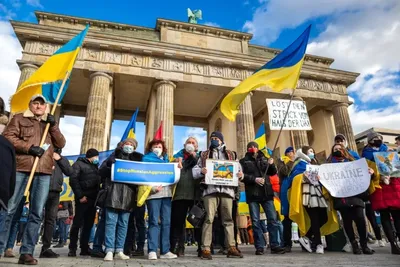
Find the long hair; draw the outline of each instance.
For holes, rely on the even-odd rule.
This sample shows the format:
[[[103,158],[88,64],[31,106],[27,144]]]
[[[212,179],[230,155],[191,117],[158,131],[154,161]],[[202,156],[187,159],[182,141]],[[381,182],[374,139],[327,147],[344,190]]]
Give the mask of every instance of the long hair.
[[[152,150],[152,146],[157,144],[161,144],[163,148],[162,155],[163,156],[165,156],[167,154],[167,150],[166,145],[164,140],[154,140],[150,141],[147,145],[145,149],[145,153],[151,152]]]
[[[0,115],[5,115],[5,105],[4,101],[0,96]]]
[[[346,147],[341,144],[336,144],[332,146],[331,151],[331,156],[329,161],[331,162],[332,160],[334,149],[335,146],[340,146],[342,153],[344,158],[350,161],[355,161],[354,157],[350,154],[346,148]]]
[[[301,149],[303,154],[307,155],[308,150],[312,149],[314,153],[314,159],[311,159],[311,164],[315,165],[319,165],[319,163],[317,159],[315,157],[315,151],[313,147],[309,146],[303,146]]]

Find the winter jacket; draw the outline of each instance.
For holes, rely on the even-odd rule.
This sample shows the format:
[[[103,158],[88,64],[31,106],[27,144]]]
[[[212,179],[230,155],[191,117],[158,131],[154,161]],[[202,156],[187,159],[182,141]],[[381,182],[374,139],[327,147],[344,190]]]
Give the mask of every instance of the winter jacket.
[[[200,200],[200,181],[193,178],[192,169],[197,163],[199,157],[197,154],[196,157],[189,155],[184,161],[184,149],[174,155],[174,158],[183,158],[180,179],[176,186],[174,195],[173,200]]]
[[[8,202],[14,193],[16,178],[16,166],[15,151],[12,145],[5,137],[0,135],[0,175],[0,209],[8,210],[7,209]]]
[[[8,121],[9,121],[8,116],[4,114],[0,114],[0,133],[1,135],[7,125]]]
[[[282,184],[283,180],[288,177],[292,169],[294,162],[295,161],[291,161],[288,157],[284,156],[278,160],[277,165],[278,173],[280,181],[280,184]]]
[[[3,134],[13,145],[16,151],[17,171],[20,172],[31,172],[35,158],[34,156],[28,154],[31,146],[39,146],[46,125],[47,115],[43,116],[40,121],[36,119],[33,113],[29,109],[22,114],[16,114],[3,132]],[[45,140],[45,143],[51,145],[40,158],[36,171],[38,173],[52,175],[54,163],[53,157],[54,147],[63,148],[66,142],[64,137],[60,131],[57,124],[50,128]]]
[[[61,192],[64,180],[64,175],[68,176],[68,177],[72,175],[74,171],[74,170],[67,159],[65,157],[61,156],[61,157],[58,161],[54,161],[56,162],[52,177],[51,176],[50,187],[50,191],[53,192]]]
[[[142,161],[143,154],[136,152],[129,154],[124,153],[120,148],[117,148],[113,154],[108,157],[106,164],[101,167],[99,171],[104,182],[103,187],[106,190],[105,207],[119,210],[128,211],[132,211],[136,206],[136,202],[137,186],[132,184],[117,183],[111,181],[111,168],[116,159],[128,160],[133,161]]]
[[[270,179],[270,175],[275,175],[277,172],[275,164],[269,165],[268,160],[261,151],[258,151],[255,158],[253,153],[246,153],[245,157],[239,161],[242,167],[244,176],[243,181],[245,185],[246,199],[246,203],[256,202],[260,202],[273,200],[274,193]],[[255,182],[256,178],[264,177],[264,174],[267,169],[268,166],[267,174],[265,177],[265,181],[264,186],[260,186]]]
[[[98,166],[91,163],[87,158],[80,157],[72,166],[74,170],[73,174],[70,177],[70,185],[73,191],[75,196],[75,200],[78,201],[85,196],[90,199],[95,200],[97,196],[99,189],[101,180],[98,171]]]

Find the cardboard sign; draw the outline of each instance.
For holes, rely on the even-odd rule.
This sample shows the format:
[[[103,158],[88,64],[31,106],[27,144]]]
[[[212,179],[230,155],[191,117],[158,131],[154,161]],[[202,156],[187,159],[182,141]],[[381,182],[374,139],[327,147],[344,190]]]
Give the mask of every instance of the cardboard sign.
[[[238,186],[238,179],[237,174],[239,170],[239,162],[235,161],[230,161],[218,160],[206,159],[206,165],[207,173],[205,179],[205,183],[208,185],[213,185],[234,186]]]
[[[310,130],[312,129],[307,110],[305,103],[302,101],[297,101],[293,100],[290,105],[288,113],[285,119],[285,114],[287,112],[290,100],[276,99],[267,99],[268,112],[269,116],[269,125],[271,130],[280,130],[281,126],[283,125],[283,130]]]

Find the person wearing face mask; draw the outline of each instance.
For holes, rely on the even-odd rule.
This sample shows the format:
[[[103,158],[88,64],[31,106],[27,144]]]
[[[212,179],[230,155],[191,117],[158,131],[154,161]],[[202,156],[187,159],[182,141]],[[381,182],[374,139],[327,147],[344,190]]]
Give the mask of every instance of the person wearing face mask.
[[[150,191],[146,199],[146,203],[148,211],[148,260],[157,260],[157,251],[160,245],[160,259],[172,259],[177,258],[177,255],[170,252],[170,238],[171,216],[171,202],[173,194],[173,186],[152,186],[154,187],[149,187]],[[149,142],[146,148],[146,152],[143,158],[143,162],[164,163],[168,163],[169,161],[164,140],[154,140]],[[161,218],[161,223],[159,226],[159,218]]]
[[[199,181],[193,179],[192,169],[196,164],[198,160],[198,144],[197,139],[193,137],[189,137],[184,144],[184,148],[175,154],[174,158],[176,162],[181,162],[182,164],[180,179],[175,188],[175,191],[172,202],[171,217],[171,230],[170,243],[171,251],[179,256],[179,257],[184,255],[185,245],[185,234],[186,216],[195,203],[195,201],[200,201],[200,196]],[[194,229],[195,237],[200,247],[201,230],[202,229],[196,228]]]
[[[296,159],[291,173],[288,179],[292,181],[288,195],[289,203],[290,203],[288,212],[290,219],[298,224],[299,230],[301,236],[299,240],[303,248],[310,253],[314,251],[318,254],[324,254],[324,249],[322,243],[321,236],[330,234],[337,231],[339,228],[336,212],[327,200],[329,196],[320,184],[314,184],[310,182],[306,168],[309,164],[317,165],[319,163],[315,158],[315,153],[313,147],[305,146],[296,151]]]
[[[244,175],[243,181],[245,185],[246,197],[246,201],[249,206],[251,220],[254,238],[254,245],[256,249],[256,255],[263,255],[264,251],[264,245],[263,234],[260,222],[260,204],[263,208],[268,222],[267,228],[269,233],[271,253],[276,254],[281,254],[285,253],[285,249],[280,246],[278,238],[279,234],[279,227],[277,215],[275,208],[273,199],[274,195],[274,191],[272,187],[270,177],[278,173],[273,158],[266,158],[262,152],[258,148],[258,144],[255,142],[250,142],[247,146],[247,152],[244,158],[240,160]]]
[[[206,216],[202,230],[202,246],[201,259],[211,260],[212,258],[211,252],[212,234],[212,230],[214,218],[220,208],[221,222],[225,229],[225,237],[228,247],[227,257],[231,257],[242,258],[243,256],[239,250],[236,247],[234,232],[234,224],[232,216],[233,202],[235,198],[235,188],[230,186],[212,185],[206,185],[202,184],[204,189],[202,194],[206,212]],[[193,177],[196,179],[201,179],[203,182],[207,169],[205,168],[207,159],[232,160],[236,160],[237,158],[236,152],[226,149],[222,133],[218,132],[213,132],[210,137],[210,146],[208,150],[202,152],[196,166],[193,169]],[[236,174],[239,179],[243,179],[243,174],[240,169],[238,174]]]
[[[115,163],[115,159],[118,159],[132,161],[142,161],[143,155],[135,151],[138,143],[134,138],[127,138],[115,149],[115,153],[107,159],[106,165],[101,167],[99,171],[103,181],[103,187],[107,193],[104,204],[105,210],[105,254],[104,261],[112,261],[115,253],[115,257],[124,260],[129,259],[129,256],[125,255],[123,251],[128,228],[129,217],[136,206],[136,195],[137,187],[136,185],[112,182],[111,179],[112,164]]]
[[[352,248],[354,254],[373,254],[373,252],[367,245],[367,233],[366,222],[364,214],[364,209],[365,205],[364,201],[368,198],[368,192],[366,192],[355,196],[343,198],[333,198],[334,208],[340,212],[343,221],[343,225],[347,236],[351,244]],[[355,159],[349,152],[346,147],[341,144],[335,144],[332,148],[331,152],[332,158],[326,163],[338,163],[354,161]],[[353,226],[353,222],[355,223],[360,237],[361,250],[356,239]],[[369,172],[371,176],[371,180],[374,176],[374,172],[370,167]]]
[[[368,143],[364,148],[362,152],[362,157],[365,157],[370,168],[374,169],[375,177],[373,180],[369,189],[371,206],[372,210],[380,212],[381,223],[386,236],[390,243],[391,247],[391,254],[400,254],[400,247],[396,239],[400,237],[400,178],[393,178],[382,175],[378,172],[373,154],[375,152],[388,152],[388,147],[383,142],[382,135],[376,132],[370,132],[367,136],[367,141]],[[397,231],[393,231],[393,225],[392,227],[391,217],[393,218],[395,229]]]
[[[400,136],[397,136],[395,139],[395,143],[397,147],[396,150],[399,154],[400,152]]]
[[[70,185],[73,191],[75,199],[75,215],[70,232],[70,240],[68,256],[76,257],[77,244],[79,230],[83,225],[82,233],[80,240],[80,255],[85,256],[90,255],[89,242],[90,235],[94,222],[96,211],[95,203],[100,187],[101,178],[98,173],[99,153],[96,149],[91,148],[87,150],[85,157],[79,157],[72,167],[74,171],[70,178]]]

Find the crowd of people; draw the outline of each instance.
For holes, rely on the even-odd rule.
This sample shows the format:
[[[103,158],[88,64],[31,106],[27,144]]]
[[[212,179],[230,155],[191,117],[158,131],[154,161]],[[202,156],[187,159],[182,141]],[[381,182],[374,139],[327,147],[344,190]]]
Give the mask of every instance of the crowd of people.
[[[373,254],[374,250],[368,247],[368,237],[366,215],[371,224],[380,245],[385,245],[374,212],[379,212],[385,236],[390,243],[392,254],[400,254],[398,242],[400,235],[400,179],[380,175],[374,166],[373,152],[389,150],[379,134],[373,132],[368,135],[368,143],[360,155],[370,162],[371,187],[365,193],[347,198],[332,198],[320,183],[312,183],[308,178],[307,165],[318,165],[314,149],[307,145],[296,150],[289,146],[285,151],[285,155],[278,159],[266,156],[256,142],[248,142],[246,155],[240,160],[236,153],[227,147],[222,132],[211,133],[207,151],[199,151],[197,138],[188,137],[182,149],[172,157],[180,169],[180,178],[177,184],[165,186],[149,186],[115,182],[111,179],[113,163],[118,159],[159,164],[170,162],[164,141],[156,139],[146,144],[144,154],[137,152],[138,142],[133,138],[127,138],[119,143],[112,154],[104,162],[99,163],[99,151],[93,148],[87,150],[85,155],[71,165],[61,152],[66,142],[54,117],[46,113],[47,101],[42,95],[35,95],[24,113],[14,115],[10,120],[4,109],[4,101],[0,107],[0,120],[4,126],[0,141],[1,166],[0,205],[0,254],[12,258],[15,239],[21,243],[18,264],[36,265],[38,261],[33,257],[43,219],[41,258],[56,258],[61,256],[51,249],[55,226],[59,234],[57,248],[66,246],[69,231],[68,256],[76,258],[79,244],[79,255],[97,257],[109,261],[145,255],[146,238],[148,260],[171,259],[184,256],[185,252],[187,215],[195,208],[201,211],[201,222],[188,232],[192,236],[190,244],[198,243],[198,258],[209,260],[213,259],[214,249],[219,245],[220,251],[228,257],[244,258],[238,243],[254,243],[255,255],[263,255],[267,246],[272,254],[290,253],[292,249],[292,224],[297,223],[299,230],[299,241],[304,251],[324,254],[323,239],[338,230],[341,221],[347,241],[351,246],[353,254]],[[250,217],[249,223],[246,216],[238,216],[238,207],[240,196],[240,186],[231,186],[206,184],[205,177],[207,173],[206,163],[208,159],[239,161],[239,171],[234,174],[244,186]],[[338,133],[327,162],[335,164],[359,159],[358,153],[348,149],[345,136]],[[73,209],[72,202],[60,202],[64,174],[70,177],[70,183],[75,199]],[[24,193],[36,156],[40,158],[29,193],[29,199],[25,198]],[[47,123],[51,125],[45,140],[46,146],[38,146]],[[92,248],[90,239],[97,211],[98,215]],[[273,201],[279,197],[282,209],[277,209]],[[144,220],[147,206],[148,228]],[[248,224],[252,229],[250,237],[246,230]],[[353,227],[354,222],[358,233],[358,239]]]

